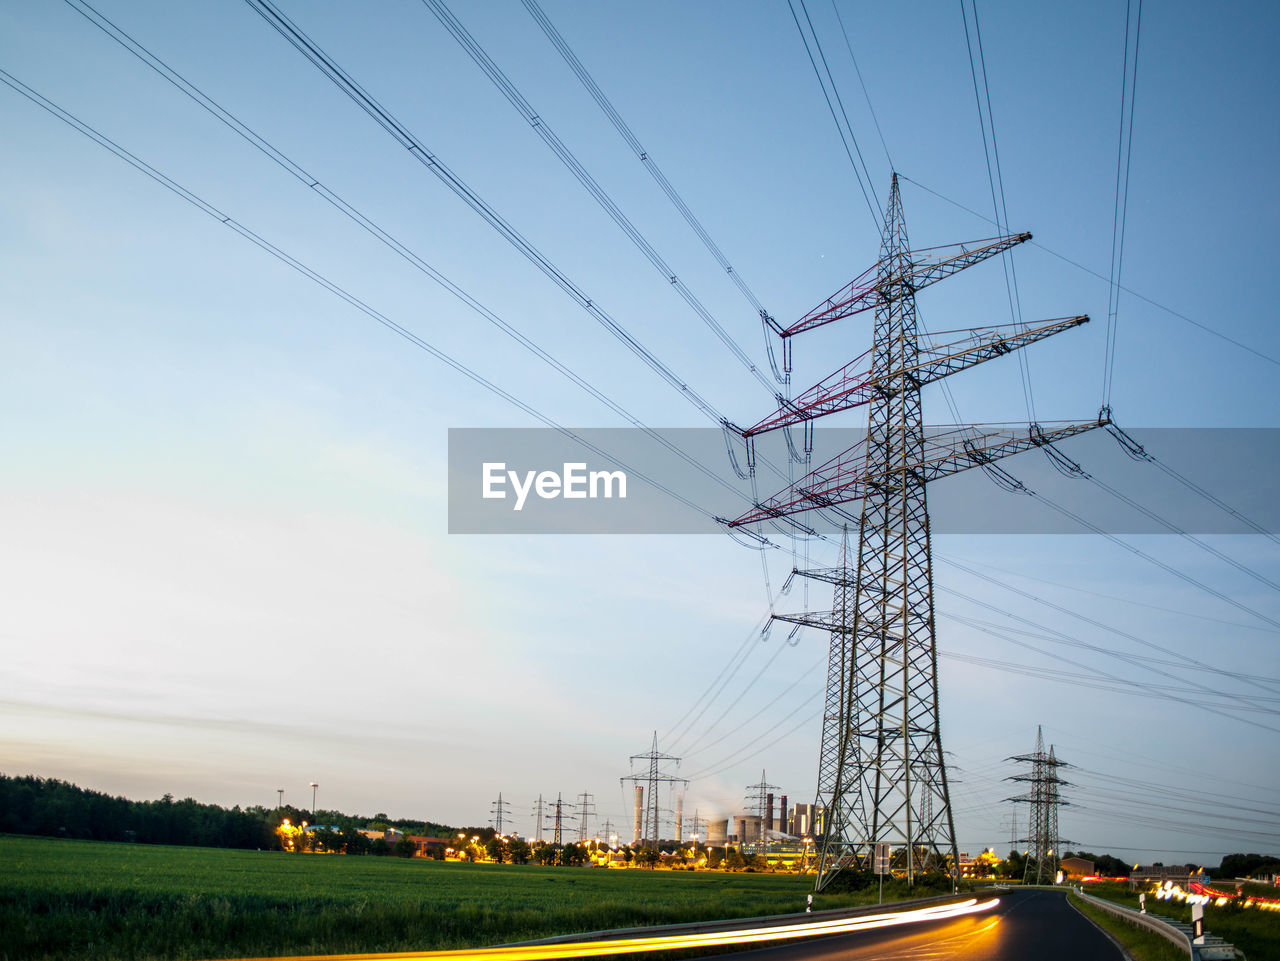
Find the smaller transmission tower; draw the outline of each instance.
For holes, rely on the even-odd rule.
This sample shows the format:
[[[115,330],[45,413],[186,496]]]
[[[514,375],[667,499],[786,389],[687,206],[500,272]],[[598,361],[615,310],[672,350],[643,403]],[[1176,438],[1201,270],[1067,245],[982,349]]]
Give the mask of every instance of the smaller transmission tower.
[[[620,778],[621,782],[631,781],[638,788],[647,783],[647,803],[644,810],[643,827],[639,840],[644,847],[657,850],[660,838],[660,810],[657,787],[661,783],[688,785],[688,780],[664,772],[660,767],[660,762],[667,761],[679,765],[681,758],[661,753],[657,750],[657,735],[654,731],[651,749],[648,753],[631,756],[630,761],[634,769],[635,762],[642,760],[647,762],[647,771],[641,775],[636,773]]]
[[[1052,745],[1045,752],[1042,729],[1038,726],[1036,748],[1033,753],[1015,756],[1005,759],[1032,766],[1029,774],[1010,776],[1007,780],[1030,784],[1027,794],[1005,800],[1030,804],[1029,835],[1025,840],[1028,846],[1028,858],[1024,871],[1024,883],[1053,883],[1057,873],[1064,841],[1059,835],[1058,822],[1058,808],[1068,804],[1060,798],[1059,789],[1070,784],[1058,777],[1058,769],[1069,765],[1057,758]],[[1035,863],[1033,874],[1032,859]]]
[[[759,783],[747,786],[749,793],[745,799],[752,802],[754,814],[759,818],[759,831],[756,840],[763,844],[767,842],[767,834],[766,821],[773,796],[770,791],[779,790],[777,785],[768,784],[764,769],[762,775]],[[741,838],[745,843],[748,838]]]
[[[706,843],[706,819],[701,818],[698,813],[697,808],[692,816],[689,820],[689,835],[696,841]]]
[[[539,794],[534,810],[535,838],[535,842],[543,842],[544,807],[544,801],[543,796]]]
[[[594,795],[584,791],[578,796],[579,828],[579,842],[585,842],[588,838],[589,818],[595,815]]]
[[[563,830],[564,822],[576,820],[573,816],[565,813],[565,809],[575,807],[571,803],[562,801],[562,796],[559,791],[554,805],[552,814],[553,828],[553,845],[560,846],[563,842]]]
[[[505,835],[504,825],[509,827],[511,823],[509,802],[504,801],[500,791],[498,797],[491,808],[492,817],[490,821],[498,835]]]

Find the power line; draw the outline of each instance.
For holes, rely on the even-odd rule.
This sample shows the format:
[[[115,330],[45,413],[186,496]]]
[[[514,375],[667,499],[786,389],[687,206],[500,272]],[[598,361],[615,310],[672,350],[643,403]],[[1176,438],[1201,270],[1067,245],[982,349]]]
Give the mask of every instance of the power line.
[[[1119,286],[1122,269],[1130,171],[1134,108],[1136,104],[1136,84],[1140,43],[1142,0],[1138,0],[1131,72],[1129,32],[1133,3],[1129,0],[1126,6],[1125,41],[1117,154],[1115,198],[1114,202],[1106,347],[1104,362],[1103,405],[1109,404],[1112,384],[1118,323]]]
[[[715,519],[715,515],[677,492],[589,441],[578,433],[562,425],[371,306],[226,214],[12,76],[0,68],[0,81],[35,104],[94,141],[145,175],[286,265],[314,282],[364,314],[473,382],[503,399],[528,415],[689,508],[710,519]],[[763,538],[762,545],[776,547]]]
[[[845,134],[845,128],[848,124],[847,114],[845,118],[845,126],[842,126],[834,105],[828,92],[826,83],[810,48],[809,40],[796,13],[793,0],[787,0],[791,12],[811,64],[818,79],[830,112],[868,208],[878,232],[883,229],[883,221],[879,212],[879,203],[868,171],[865,184],[863,174],[859,168],[859,163],[854,158],[854,152],[850,150],[849,140],[853,140],[854,148],[860,161],[862,155],[850,126],[848,139]],[[828,67],[827,76],[838,101],[839,95]],[[799,0],[805,12],[805,17],[812,33],[813,27],[803,0]],[[826,60],[815,32],[814,40],[826,68]],[[844,112],[842,102],[839,109]],[[865,171],[865,162],[862,167]]]
[[[831,0],[833,10],[837,18],[846,47],[852,62],[867,104],[869,112],[883,148],[890,170],[896,169],[894,165],[883,133],[880,126],[851,42],[836,0]]]
[[[1125,630],[1107,624],[1091,616],[1050,601],[1039,595],[1021,589],[982,573],[958,561],[946,560],[949,565],[967,574],[1048,608],[1058,613],[1063,614],[1147,648],[1177,659],[1197,670],[1254,682],[1254,686],[1276,693],[1276,688],[1257,682],[1257,674],[1243,674],[1228,671]]]
[[[65,0],[70,6],[256,149],[359,226],[517,343],[650,438],[723,488],[744,499],[748,497],[723,477],[686,452],[660,432],[646,425],[637,417],[455,283],[358,209],[323,184],[303,167],[245,124],[84,0]]]
[[[477,213],[545,275],[665,382],[718,426],[728,421],[722,414],[579,287],[547,257],[450,169],[382,105],[268,0],[246,0],[284,39],[310,61],[362,110],[454,193]]]
[[[977,42],[986,106],[985,120],[983,109],[983,100],[978,91],[978,66],[975,61],[964,0],[960,1],[968,54],[990,188],[997,226],[1001,233],[1008,233],[1008,216],[988,79],[976,4],[976,0],[969,0],[973,13],[974,35]],[[1012,251],[1004,251],[1001,256],[1009,304],[1011,321],[1021,323],[1021,310]],[[1029,420],[1035,421],[1035,407],[1028,358],[1019,351],[1020,371]],[[990,126],[990,151],[987,135]]]
[[[1117,289],[1193,326],[1205,333],[1222,340],[1264,361],[1280,367],[1280,359],[1232,337],[1122,284],[1117,283]],[[901,173],[899,177],[932,195],[990,224],[998,226],[996,221]],[[1111,284],[1110,278],[1032,239],[1030,244],[1052,256],[1106,283]]]
[[[421,0],[530,126],[651,264],[734,356],[771,395],[775,394],[773,384],[678,276],[668,263],[580,162],[576,156],[552,129],[544,117],[537,113],[518,88],[471,35],[442,0]]]
[[[552,23],[536,0],[523,0],[524,6],[577,77],[662,190],[722,268],[758,313],[763,315],[767,312],[741,275],[733,266],[657,164],[652,155],[640,142],[632,130],[583,65],[571,47]]]

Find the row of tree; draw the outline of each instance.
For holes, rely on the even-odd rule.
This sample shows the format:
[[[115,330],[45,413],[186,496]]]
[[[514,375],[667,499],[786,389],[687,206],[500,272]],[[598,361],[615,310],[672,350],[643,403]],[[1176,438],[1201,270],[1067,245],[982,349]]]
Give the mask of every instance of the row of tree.
[[[36,835],[97,840],[272,850],[281,847],[280,825],[285,818],[296,825],[306,821],[323,826],[308,844],[323,844],[328,851],[336,836],[350,853],[399,853],[383,840],[382,846],[358,833],[357,828],[380,830],[395,827],[400,833],[435,836],[453,836],[454,828],[430,822],[388,819],[382,812],[369,819],[332,811],[308,812],[289,806],[270,810],[261,806],[225,808],[187,798],[176,801],[170,793],[155,801],[136,801],[91,790],[57,779],[0,775],[0,833]]]

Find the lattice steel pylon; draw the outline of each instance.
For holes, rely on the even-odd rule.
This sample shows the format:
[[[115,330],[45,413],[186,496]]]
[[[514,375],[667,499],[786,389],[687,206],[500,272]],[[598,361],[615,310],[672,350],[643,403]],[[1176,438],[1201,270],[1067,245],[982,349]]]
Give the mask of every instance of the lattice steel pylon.
[[[647,785],[648,797],[644,812],[641,837],[636,839],[645,848],[658,849],[660,838],[660,808],[658,794],[658,785],[663,783],[688,785],[688,780],[666,773],[660,769],[660,762],[669,761],[678,765],[681,759],[672,755],[660,753],[657,748],[657,734],[655,730],[651,750],[643,754],[631,756],[630,760],[633,765],[638,760],[648,761],[647,771],[642,774],[633,774],[620,778],[620,782],[630,781],[637,785]]]
[[[868,406],[867,438],[728,524],[734,528],[814,510],[835,511],[852,520],[840,505],[861,501],[854,566],[848,544],[840,568],[796,573],[830,582],[836,590],[832,611],[774,617],[828,631],[831,641],[816,803],[822,822],[817,888],[821,890],[843,867],[864,864],[876,842],[894,847],[893,869],[910,879],[929,868],[957,869],[958,861],[939,722],[932,564],[926,483],[977,466],[1000,477],[995,460],[1107,425],[1106,415],[1085,423],[1018,428],[972,425],[924,428],[920,390],[928,384],[1089,321],[1082,315],[1035,323],[1017,323],[970,330],[961,339],[943,343],[920,339],[915,304],[916,291],[1031,239],[1027,233],[914,251],[909,248],[896,173],[892,182],[878,264],[789,327],[775,330],[784,339],[867,310],[874,310],[874,333],[868,370],[865,355],[845,365],[746,431],[749,465],[754,463],[754,437],[797,424],[809,430],[814,419],[858,406]]]
[[[1015,803],[1026,803],[1030,806],[1029,821],[1029,837],[1022,839],[1027,845],[1027,859],[1024,869],[1024,883],[1054,883],[1060,862],[1062,847],[1065,842],[1059,835],[1058,807],[1070,805],[1060,797],[1060,789],[1071,784],[1059,777],[1058,770],[1069,765],[1057,758],[1053,746],[1045,751],[1042,730],[1038,725],[1036,747],[1034,753],[1015,756],[1005,759],[1032,765],[1030,774],[1010,776],[1007,780],[1030,784],[1027,795],[1005,799]]]

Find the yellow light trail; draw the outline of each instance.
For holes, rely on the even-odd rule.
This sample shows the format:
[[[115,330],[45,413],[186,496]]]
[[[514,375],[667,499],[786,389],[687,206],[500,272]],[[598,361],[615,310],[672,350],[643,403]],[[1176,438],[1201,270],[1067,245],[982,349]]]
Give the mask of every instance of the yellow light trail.
[[[544,961],[670,950],[748,944],[837,934],[959,917],[989,910],[999,905],[999,898],[979,903],[976,898],[964,902],[834,920],[805,922],[724,932],[630,938],[568,943],[448,950],[364,954],[322,955],[249,959],[243,961],[411,961],[435,959],[464,958],[476,961]]]

